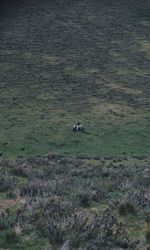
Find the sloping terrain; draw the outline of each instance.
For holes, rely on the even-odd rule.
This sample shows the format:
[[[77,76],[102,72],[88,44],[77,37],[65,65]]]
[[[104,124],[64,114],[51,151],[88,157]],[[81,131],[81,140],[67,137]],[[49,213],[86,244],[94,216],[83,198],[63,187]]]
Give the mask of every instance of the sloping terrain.
[[[150,4],[149,0],[98,0],[17,0],[13,1],[8,0],[1,3],[0,14],[0,249],[19,250],[72,250],[76,249],[93,250],[148,250],[150,243],[150,149],[150,87],[149,83],[150,35],[149,31],[150,21],[149,16]],[[74,133],[71,128],[79,120],[85,127],[85,131]]]
[[[121,0],[81,1],[76,0],[72,1],[44,1],[40,0],[22,1],[6,1],[0,11],[0,101],[0,151],[12,156],[16,155],[39,154],[50,152],[56,152],[62,154],[119,155],[123,153],[132,154],[149,154],[150,150],[149,111],[149,53],[150,49],[149,36],[149,1],[125,1]],[[74,134],[71,130],[75,121],[80,121],[85,125],[86,133]]]
[[[121,250],[125,249],[140,250],[146,250],[150,242],[150,218],[149,214],[150,194],[150,171],[149,167],[150,161],[150,157],[128,157],[124,156],[120,157],[106,157],[82,158],[70,157],[66,158],[61,156],[47,154],[49,155],[26,158],[19,158],[13,161],[5,157],[0,157],[0,249],[23,250],[65,249],[71,250],[75,249],[96,250]]]

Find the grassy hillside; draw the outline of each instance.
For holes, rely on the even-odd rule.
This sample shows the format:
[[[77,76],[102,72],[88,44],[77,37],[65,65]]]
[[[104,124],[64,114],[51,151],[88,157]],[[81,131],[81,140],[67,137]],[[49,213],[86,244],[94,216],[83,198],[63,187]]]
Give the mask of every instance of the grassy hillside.
[[[0,31],[1,35],[0,46],[1,59],[0,66],[0,151],[10,156],[32,154],[40,154],[48,152],[55,152],[61,154],[119,155],[123,153],[132,154],[150,154],[149,105],[149,53],[150,49],[149,36],[149,1],[83,1],[38,1],[20,1],[15,3],[9,0],[1,9],[0,22]],[[79,120],[86,126],[86,133],[74,134],[72,130],[72,125]]]
[[[150,147],[150,89],[149,81],[150,35],[149,31],[150,21],[149,16],[150,4],[149,0],[114,0],[31,0],[3,1],[0,10],[0,249],[21,250],[115,250],[148,250],[150,243]],[[85,127],[85,132],[74,133],[71,128],[79,120]]]

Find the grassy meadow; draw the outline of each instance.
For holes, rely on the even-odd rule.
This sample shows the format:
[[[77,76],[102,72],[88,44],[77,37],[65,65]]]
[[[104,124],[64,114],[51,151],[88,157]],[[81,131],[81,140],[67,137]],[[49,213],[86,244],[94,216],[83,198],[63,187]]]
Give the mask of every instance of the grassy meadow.
[[[146,1],[135,5],[135,0],[128,3],[121,1],[92,1],[54,2],[44,1],[44,5],[41,0],[30,3],[10,4],[6,5],[1,13],[1,29],[0,96],[0,151],[10,156],[37,154],[51,152],[68,155],[77,154],[103,155],[140,154],[149,154],[150,150],[149,111],[149,51],[150,47],[148,27],[149,27],[148,5]],[[87,132],[83,134],[72,133],[72,127],[75,121],[81,121]]]

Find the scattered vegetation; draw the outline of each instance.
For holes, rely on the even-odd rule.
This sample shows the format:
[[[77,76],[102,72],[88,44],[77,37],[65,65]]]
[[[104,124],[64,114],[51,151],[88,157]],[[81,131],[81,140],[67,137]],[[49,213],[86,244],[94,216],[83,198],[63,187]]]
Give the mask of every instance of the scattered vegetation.
[[[145,234],[146,241],[150,243],[150,223],[146,223],[146,227]]]
[[[135,214],[136,211],[134,205],[130,203],[128,201],[121,203],[119,206],[119,211],[120,215],[125,215],[129,213]]]
[[[18,158],[13,161],[1,155],[1,179],[6,185],[2,185],[0,195],[1,199],[0,212],[1,219],[0,228],[0,248],[13,247],[10,249],[32,249],[32,243],[35,244],[36,249],[42,249],[47,246],[51,249],[59,249],[66,245],[70,249],[142,249],[149,241],[149,195],[149,187],[144,185],[145,172],[150,161],[149,157],[133,157],[128,158],[127,156],[117,157],[112,156],[106,157],[79,157],[67,157],[51,154],[43,156],[38,156],[26,158]]]
[[[146,214],[145,223],[145,238],[148,243],[150,243],[150,214],[148,214],[150,213]]]

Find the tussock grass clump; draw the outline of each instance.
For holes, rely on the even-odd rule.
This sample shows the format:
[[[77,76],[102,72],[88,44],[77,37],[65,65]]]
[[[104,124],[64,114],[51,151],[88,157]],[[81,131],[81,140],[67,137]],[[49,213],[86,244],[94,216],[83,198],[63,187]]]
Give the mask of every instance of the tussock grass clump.
[[[123,216],[129,214],[135,214],[136,212],[135,206],[131,203],[127,201],[125,201],[121,203],[118,208],[119,212],[119,214]]]
[[[15,242],[13,241],[18,242],[19,238],[14,229],[12,229],[8,230],[8,232],[6,234],[6,241],[9,242]]]
[[[150,244],[150,214],[146,214],[145,225],[145,238],[148,244],[149,242]]]
[[[1,231],[5,230],[6,226],[4,220],[3,222],[1,218],[0,223],[0,231]]]
[[[80,195],[79,193],[77,198],[80,206],[85,208],[90,206],[90,205],[92,201],[91,196],[87,193],[80,193]]]
[[[148,243],[150,243],[150,222],[148,223],[146,223],[145,228],[145,238]]]
[[[0,177],[0,192],[6,192],[12,190],[13,185],[14,187],[14,182],[13,178],[8,177],[3,175],[3,176]]]
[[[28,168],[26,168],[23,166],[18,166],[14,167],[11,171],[12,175],[20,177],[28,177],[29,173],[28,172]]]

